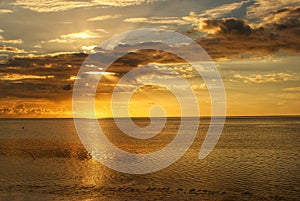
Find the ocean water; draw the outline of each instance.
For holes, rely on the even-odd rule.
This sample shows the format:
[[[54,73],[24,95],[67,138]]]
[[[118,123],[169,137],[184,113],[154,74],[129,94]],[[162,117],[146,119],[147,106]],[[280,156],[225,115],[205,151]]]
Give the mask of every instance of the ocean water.
[[[225,201],[234,200],[300,200],[300,117],[232,117],[227,119],[221,138],[215,148],[208,157],[202,160],[198,160],[198,153],[208,128],[209,118],[201,119],[198,133],[194,142],[185,155],[172,165],[157,172],[141,175],[134,175],[117,172],[106,167],[89,155],[81,143],[75,129],[73,119],[0,119],[0,200],[116,200],[221,200]],[[169,143],[175,136],[180,123],[180,119],[170,117],[160,135],[148,140],[138,140],[127,137],[119,130],[112,119],[98,120],[100,124],[110,141],[122,149],[135,153],[147,153],[161,149]],[[149,123],[148,119],[134,119],[137,125],[145,126]]]

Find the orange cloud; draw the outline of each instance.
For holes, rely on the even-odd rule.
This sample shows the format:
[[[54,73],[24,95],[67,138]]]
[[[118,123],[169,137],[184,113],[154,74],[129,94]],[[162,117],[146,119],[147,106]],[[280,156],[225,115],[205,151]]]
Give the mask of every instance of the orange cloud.
[[[240,80],[243,80],[244,83],[250,83],[248,82],[257,83],[276,82],[293,81],[300,80],[298,79],[300,78],[295,75],[287,73],[272,73],[268,74],[255,74],[245,75],[235,74],[234,77]]]

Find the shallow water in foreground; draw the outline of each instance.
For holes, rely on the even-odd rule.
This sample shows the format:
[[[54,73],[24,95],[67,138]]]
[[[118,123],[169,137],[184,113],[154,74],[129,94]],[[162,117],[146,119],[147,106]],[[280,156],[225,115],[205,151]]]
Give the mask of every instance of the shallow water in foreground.
[[[171,166],[160,171],[144,175],[133,175],[117,172],[104,166],[91,157],[85,150],[78,137],[72,119],[0,119],[0,200],[225,200],[300,200],[300,156],[299,152],[300,136],[300,117],[241,117],[239,118],[228,118],[224,129],[218,144],[208,157],[203,160],[198,160],[198,153],[209,124],[209,119],[202,119],[197,137],[194,143],[184,156]],[[161,149],[173,139],[180,123],[180,119],[171,118],[160,135],[148,140],[140,141],[129,138],[121,134],[111,119],[98,120],[109,139],[115,144],[124,150],[138,153],[146,153]],[[138,125],[147,125],[148,119],[134,119]]]

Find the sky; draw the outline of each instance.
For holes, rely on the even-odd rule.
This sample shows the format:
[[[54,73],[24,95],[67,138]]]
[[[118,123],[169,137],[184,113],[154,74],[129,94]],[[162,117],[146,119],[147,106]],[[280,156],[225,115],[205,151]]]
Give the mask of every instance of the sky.
[[[212,59],[222,78],[225,87],[227,115],[232,116],[279,115],[300,115],[300,72],[299,68],[300,50],[300,2],[295,0],[150,0],[4,0],[0,2],[0,118],[61,118],[72,117],[72,95],[74,83],[83,78],[77,75],[89,54],[102,54],[109,57],[115,54],[118,50],[133,44],[117,43],[115,49],[106,51],[96,46],[116,35],[142,28],[154,28],[175,31],[190,38],[201,46]],[[180,116],[182,112],[177,99],[169,90],[154,83],[154,78],[161,78],[184,92],[185,88],[176,82],[181,77],[185,78],[196,95],[200,109],[199,115],[210,115],[212,107],[208,89],[203,80],[187,62],[178,56],[163,51],[152,49],[142,50],[139,43],[134,51],[123,56],[110,65],[106,73],[99,71],[99,66],[95,66],[84,76],[93,79],[101,74],[102,78],[96,87],[95,104],[96,117],[112,117],[112,93],[114,88],[124,75],[134,69],[144,66],[150,71],[135,73],[135,79],[124,83],[120,95],[127,93],[133,82],[139,86],[131,98],[129,109],[131,116],[148,116],[150,108],[160,103],[164,108],[168,116]],[[153,44],[166,42],[153,40]],[[194,54],[193,50],[182,50]],[[148,80],[148,84],[142,85],[144,80]],[[120,105],[125,104],[120,100]]]

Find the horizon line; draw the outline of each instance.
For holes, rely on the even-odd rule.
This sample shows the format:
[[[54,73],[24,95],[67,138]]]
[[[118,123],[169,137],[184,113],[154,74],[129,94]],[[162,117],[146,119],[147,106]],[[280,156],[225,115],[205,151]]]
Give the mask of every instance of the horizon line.
[[[265,117],[300,117],[300,114],[293,114],[291,115],[236,115],[218,116],[187,116],[183,117],[179,116],[159,117],[151,117],[152,118],[213,118],[211,117],[220,118],[224,118],[222,117],[229,118],[246,118]],[[0,121],[2,119],[99,119],[97,120],[104,119],[125,119],[129,118],[133,119],[144,118],[149,118],[150,120],[150,117],[108,117],[91,118],[81,117],[82,118],[64,117],[0,117]]]

